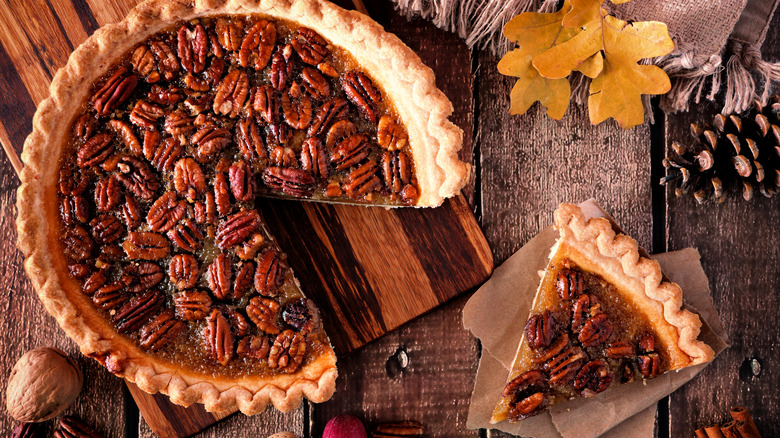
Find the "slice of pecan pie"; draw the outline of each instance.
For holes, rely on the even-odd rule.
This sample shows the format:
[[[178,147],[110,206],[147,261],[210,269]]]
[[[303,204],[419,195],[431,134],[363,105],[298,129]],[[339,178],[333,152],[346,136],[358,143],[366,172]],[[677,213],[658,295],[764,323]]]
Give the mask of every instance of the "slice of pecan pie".
[[[18,196],[19,245],[26,256],[25,268],[47,309],[85,353],[148,392],[164,392],[177,404],[204,403],[209,411],[238,408],[249,415],[262,411],[269,402],[282,411],[298,406],[303,395],[316,402],[327,400],[335,389],[335,357],[314,304],[303,295],[282,251],[268,232],[255,205],[265,196],[388,206],[437,206],[463,186],[470,168],[456,158],[462,134],[447,118],[453,106],[435,86],[432,73],[400,40],[363,15],[315,0],[253,2],[246,0],[178,1],[151,0],[137,6],[122,22],[102,28],[77,49],[51,84],[51,97],[41,103],[23,153],[25,164]]]
[[[643,256],[635,240],[614,230],[607,218],[586,218],[582,210],[575,205],[563,204],[555,213],[555,225],[561,234],[553,248],[527,322],[509,378],[491,419],[495,423],[505,420],[514,422],[539,414],[554,404],[576,397],[592,397],[612,387],[641,379],[651,379],[667,372],[710,361],[714,355],[712,349],[697,339],[702,325],[698,316],[682,308],[682,292],[677,284],[666,281],[657,262]]]

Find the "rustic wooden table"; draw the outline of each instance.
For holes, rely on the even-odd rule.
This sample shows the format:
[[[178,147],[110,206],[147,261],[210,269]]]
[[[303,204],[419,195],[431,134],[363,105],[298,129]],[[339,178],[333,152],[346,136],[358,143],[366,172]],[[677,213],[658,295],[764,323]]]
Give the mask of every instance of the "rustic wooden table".
[[[733,345],[691,382],[658,404],[656,437],[689,437],[697,427],[722,419],[730,406],[741,404],[750,409],[765,437],[780,435],[780,350],[776,336],[780,333],[780,236],[774,228],[780,221],[780,198],[760,199],[749,204],[737,198],[720,205],[698,205],[691,199],[675,199],[672,192],[656,184],[664,172],[660,163],[672,139],[688,140],[688,124],[701,118],[710,118],[720,107],[706,102],[687,114],[656,114],[656,124],[623,131],[612,122],[590,127],[585,110],[573,107],[560,123],[549,119],[537,107],[522,117],[508,116],[508,97],[513,81],[496,73],[497,56],[479,51],[469,53],[462,41],[422,20],[405,21],[386,2],[368,3],[369,13],[413,48],[436,70],[439,83],[458,109],[455,120],[466,132],[467,151],[472,148],[476,179],[465,192],[486,234],[497,266],[552,221],[552,212],[560,202],[595,198],[645,247],[655,253],[692,246],[700,250],[705,271],[709,274],[714,301]],[[307,405],[286,414],[270,410],[253,418],[235,414],[198,436],[262,436],[286,429],[303,436],[319,436],[328,418],[341,413],[352,413],[368,424],[412,418],[427,425],[429,437],[504,436],[500,433],[465,429],[469,399],[480,354],[479,343],[462,327],[460,314],[468,294],[341,359],[338,391],[328,404]],[[137,0],[0,0],[0,139],[20,152],[37,103],[48,95],[45,85],[65,62],[69,53],[100,25],[117,21]],[[11,366],[27,349],[47,345],[57,346],[76,356],[85,373],[85,390],[69,412],[85,419],[110,437],[153,436],[133,402],[124,384],[93,361],[80,356],[39,302],[22,269],[22,256],[15,248],[15,195],[19,182],[11,162],[3,156],[0,160],[0,271],[5,292],[0,298],[0,387],[5,388]],[[780,59],[780,26],[772,26],[763,50],[768,59]],[[0,415],[0,430],[10,431],[15,422],[3,411]],[[760,373],[753,375],[750,364],[760,363]]]

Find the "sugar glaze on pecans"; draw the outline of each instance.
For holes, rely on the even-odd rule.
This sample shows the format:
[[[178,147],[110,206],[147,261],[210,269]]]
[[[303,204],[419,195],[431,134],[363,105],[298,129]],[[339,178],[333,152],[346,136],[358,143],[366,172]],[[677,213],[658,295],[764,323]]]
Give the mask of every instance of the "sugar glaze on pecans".
[[[70,153],[62,160],[59,188],[63,252],[68,260],[68,268],[99,312],[146,351],[209,372],[293,373],[326,345],[318,312],[293,283],[284,254],[266,233],[254,204],[257,196],[279,196],[356,203],[414,205],[419,195],[407,130],[381,88],[345,51],[311,30],[288,22],[255,17],[211,17],[180,23],[131,49],[95,86],[73,126]],[[650,351],[642,368],[652,373],[658,366]],[[558,327],[554,325],[540,325],[541,333]]]
[[[550,305],[543,312],[531,315],[525,326],[524,335],[530,354],[531,369],[513,378],[505,387],[503,395],[508,401],[508,420],[518,421],[541,413],[554,402],[577,397],[592,397],[613,385],[624,384],[640,378],[654,378],[665,371],[661,350],[656,348],[656,340],[649,330],[649,323],[627,313],[628,308],[617,299],[611,286],[597,275],[583,271],[565,259],[557,269],[547,301]]]

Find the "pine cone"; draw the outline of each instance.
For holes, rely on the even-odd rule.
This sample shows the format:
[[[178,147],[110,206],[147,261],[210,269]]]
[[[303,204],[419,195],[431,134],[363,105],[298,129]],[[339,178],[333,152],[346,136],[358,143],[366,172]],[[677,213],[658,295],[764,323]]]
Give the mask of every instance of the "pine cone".
[[[696,142],[688,148],[672,142],[673,152],[662,161],[668,175],[661,179],[660,184],[676,183],[675,193],[677,197],[690,192],[700,204],[710,199],[721,203],[728,194],[741,190],[744,200],[752,199],[757,189],[765,197],[771,197],[780,190],[780,96],[774,96],[766,106],[756,100],[749,111],[741,115],[716,115],[711,126],[706,124],[703,128],[696,124],[691,124],[691,133]]]

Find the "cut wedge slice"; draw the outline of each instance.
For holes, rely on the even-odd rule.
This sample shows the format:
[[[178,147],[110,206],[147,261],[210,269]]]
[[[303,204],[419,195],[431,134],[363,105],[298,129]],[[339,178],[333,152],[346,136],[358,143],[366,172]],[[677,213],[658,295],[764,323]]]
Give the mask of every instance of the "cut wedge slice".
[[[549,262],[543,274],[506,386],[491,419],[492,424],[507,420],[514,422],[539,414],[554,404],[576,397],[591,397],[612,387],[639,379],[650,379],[666,372],[706,362],[713,358],[713,349],[697,339],[701,326],[700,317],[683,308],[682,291],[677,284],[666,281],[658,263],[644,256],[634,239],[614,230],[607,218],[587,218],[582,210],[574,205],[562,204],[555,213],[555,225],[561,235],[552,249]]]

